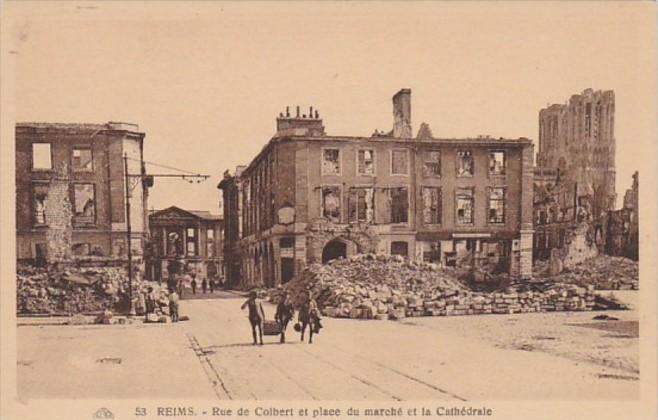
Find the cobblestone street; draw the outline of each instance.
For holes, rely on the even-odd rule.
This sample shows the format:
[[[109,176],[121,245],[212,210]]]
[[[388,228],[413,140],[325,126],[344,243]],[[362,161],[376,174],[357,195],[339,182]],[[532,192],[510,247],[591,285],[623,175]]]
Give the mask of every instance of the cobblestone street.
[[[207,399],[405,400],[604,399],[634,399],[639,393],[637,336],[627,332],[612,332],[605,326],[617,322],[627,325],[637,323],[636,311],[611,312],[619,321],[592,321],[595,312],[415,318],[402,321],[364,321],[324,318],[325,327],[312,344],[301,343],[297,334],[289,327],[289,343],[278,345],[278,337],[265,337],[265,346],[253,346],[246,314],[239,309],[243,298],[225,293],[220,299],[183,300],[181,310],[192,320],[175,324],[155,324],[64,326],[21,325],[18,330],[18,387],[21,398],[132,398],[147,397]],[[267,303],[265,310],[268,318],[273,317],[274,307]],[[172,371],[179,380],[171,383]],[[66,384],[57,379],[67,377]]]

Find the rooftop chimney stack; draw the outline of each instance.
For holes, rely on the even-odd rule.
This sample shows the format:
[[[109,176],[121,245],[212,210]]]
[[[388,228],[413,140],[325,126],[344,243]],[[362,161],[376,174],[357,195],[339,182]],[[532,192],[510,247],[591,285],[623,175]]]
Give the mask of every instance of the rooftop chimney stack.
[[[301,106],[296,106],[296,116],[291,116],[290,111],[290,107],[286,107],[285,116],[282,112],[277,119],[277,129],[276,136],[325,136],[325,131],[322,119],[320,120],[319,111],[310,105],[308,114],[301,114]]]
[[[397,138],[412,138],[411,115],[411,90],[407,88],[403,88],[396,93],[392,98],[393,102],[394,126],[393,124],[393,136]]]

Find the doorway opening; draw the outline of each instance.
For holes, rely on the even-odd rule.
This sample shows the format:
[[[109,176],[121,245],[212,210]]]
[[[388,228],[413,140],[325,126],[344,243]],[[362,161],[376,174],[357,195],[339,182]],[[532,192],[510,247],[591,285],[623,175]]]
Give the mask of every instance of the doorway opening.
[[[322,263],[325,264],[330,261],[334,259],[341,258],[346,258],[347,254],[347,246],[344,242],[337,240],[333,240],[328,243],[325,246],[322,253]]]

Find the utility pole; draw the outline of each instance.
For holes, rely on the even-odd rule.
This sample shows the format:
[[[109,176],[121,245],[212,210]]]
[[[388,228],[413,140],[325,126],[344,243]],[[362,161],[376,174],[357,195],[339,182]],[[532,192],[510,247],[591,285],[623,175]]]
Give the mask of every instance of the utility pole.
[[[131,179],[135,178],[144,185],[144,178],[148,175],[145,175],[142,167],[139,174],[130,174],[128,170],[128,157],[127,152],[124,152],[124,172],[126,221],[127,251],[128,255],[127,270],[129,286],[129,306],[130,304],[129,314],[132,316],[136,315],[133,298],[133,280],[132,257],[131,235],[132,235],[131,227],[130,200],[132,194],[132,190],[136,184],[131,184]],[[178,174],[154,174],[147,176],[152,177],[181,178],[192,183],[192,179],[202,179],[208,179],[211,175],[191,174],[182,175]]]

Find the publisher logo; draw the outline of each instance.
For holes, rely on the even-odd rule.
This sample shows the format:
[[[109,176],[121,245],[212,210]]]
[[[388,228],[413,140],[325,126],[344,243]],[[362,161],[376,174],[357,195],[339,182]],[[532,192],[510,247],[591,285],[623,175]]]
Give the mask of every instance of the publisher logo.
[[[93,416],[94,419],[114,419],[114,414],[108,409],[103,407],[96,411]]]

